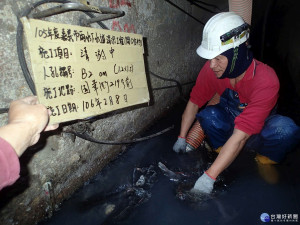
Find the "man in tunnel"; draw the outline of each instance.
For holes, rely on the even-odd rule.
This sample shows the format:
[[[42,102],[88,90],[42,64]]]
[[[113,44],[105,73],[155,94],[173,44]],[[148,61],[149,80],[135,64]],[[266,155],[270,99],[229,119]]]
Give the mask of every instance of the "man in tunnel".
[[[272,68],[253,58],[252,52],[248,49],[249,27],[240,16],[232,12],[225,12],[213,16],[206,24],[204,28],[202,42],[196,52],[199,56],[208,60],[200,71],[195,85],[192,90],[189,101],[182,116],[180,134],[172,149],[176,152],[186,152],[186,137],[196,117],[210,144],[215,150],[219,150],[219,154],[213,163],[196,182],[192,190],[193,192],[211,193],[216,178],[221,173],[233,162],[244,146],[251,148],[257,152],[257,161],[266,164],[276,164],[283,160],[287,152],[291,151],[300,141],[300,128],[290,118],[275,114],[275,107],[278,99],[279,81],[275,72]],[[198,111],[216,94],[220,96],[219,104],[207,106],[199,112]]]

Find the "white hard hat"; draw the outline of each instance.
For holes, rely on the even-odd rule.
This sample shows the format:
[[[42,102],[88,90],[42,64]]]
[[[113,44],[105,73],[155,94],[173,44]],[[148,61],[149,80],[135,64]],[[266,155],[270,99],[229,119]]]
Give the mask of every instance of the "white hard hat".
[[[219,55],[229,49],[234,48],[245,42],[249,36],[248,26],[240,16],[233,12],[223,12],[215,15],[207,22],[203,30],[203,36],[201,44],[197,49],[197,54],[203,58],[207,59],[211,59]]]

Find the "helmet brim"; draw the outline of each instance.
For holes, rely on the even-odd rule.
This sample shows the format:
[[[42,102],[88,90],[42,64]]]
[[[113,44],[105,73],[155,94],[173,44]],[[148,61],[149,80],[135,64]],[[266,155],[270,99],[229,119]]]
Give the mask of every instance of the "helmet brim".
[[[200,45],[197,49],[196,51],[199,56],[205,59],[212,59],[221,54],[223,52],[221,51],[209,51],[206,49],[201,46],[203,45]]]

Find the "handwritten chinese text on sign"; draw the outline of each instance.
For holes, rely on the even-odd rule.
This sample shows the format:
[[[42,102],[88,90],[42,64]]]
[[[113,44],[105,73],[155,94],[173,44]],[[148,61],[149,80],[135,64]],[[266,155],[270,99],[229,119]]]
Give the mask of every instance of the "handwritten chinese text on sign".
[[[63,24],[55,23],[32,19],[22,18],[22,20],[30,54],[34,81],[37,93],[40,103],[44,104],[52,111],[52,115],[50,119],[51,124],[74,120],[81,119],[134,105],[145,103],[150,100],[145,71],[143,54],[144,54],[142,35],[134,34]]]

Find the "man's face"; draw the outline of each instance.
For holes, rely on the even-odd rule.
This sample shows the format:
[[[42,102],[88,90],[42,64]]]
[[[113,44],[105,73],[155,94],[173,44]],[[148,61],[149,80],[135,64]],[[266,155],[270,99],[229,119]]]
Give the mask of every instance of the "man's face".
[[[220,78],[222,76],[226,69],[228,64],[228,60],[226,56],[220,55],[219,55],[214,58],[210,60],[210,67],[213,71],[217,77],[218,78]]]

